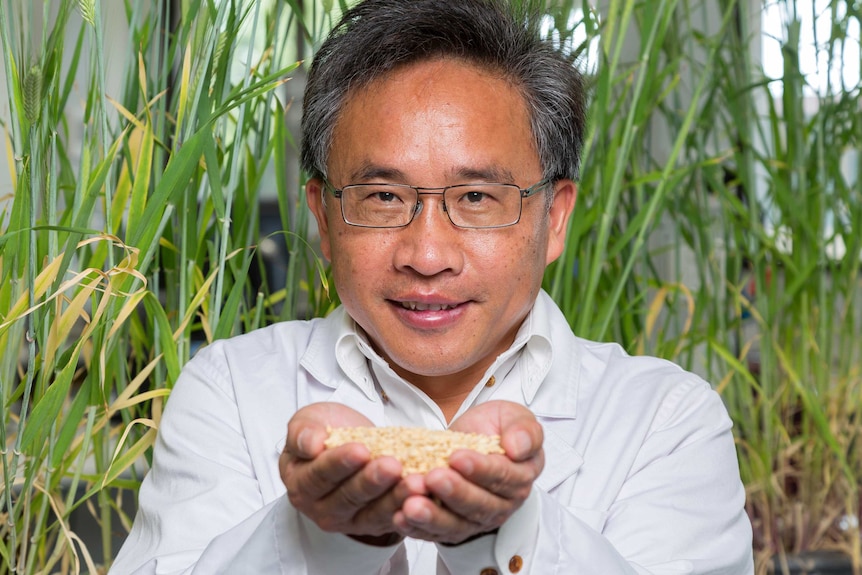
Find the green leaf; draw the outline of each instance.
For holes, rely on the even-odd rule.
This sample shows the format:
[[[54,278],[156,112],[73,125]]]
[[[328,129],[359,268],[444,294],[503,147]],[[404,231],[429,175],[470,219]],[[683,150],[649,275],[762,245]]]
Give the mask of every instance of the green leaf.
[[[68,455],[68,449],[74,439],[83,419],[85,411],[88,405],[90,392],[89,387],[90,380],[88,378],[82,387],[77,391],[65,418],[55,441],[51,462],[51,466],[56,469],[61,467],[61,464]]]
[[[141,224],[145,209],[147,202],[150,186],[152,168],[154,141],[154,136],[152,122],[148,120],[145,124],[145,130],[142,137],[137,166],[134,175],[134,183],[132,191],[131,202],[128,212],[128,227],[130,231],[136,230]]]
[[[245,288],[245,282],[241,280],[248,276],[248,272],[252,258],[246,254],[244,258],[242,269],[235,274],[235,280],[224,306],[215,330],[214,339],[223,339],[232,335],[234,326],[236,325],[242,300],[243,292]]]
[[[112,462],[101,483],[102,489],[109,486],[125,471],[143,456],[143,455],[155,442],[157,431],[151,428],[130,448],[124,452]]]
[[[37,456],[59,416],[69,391],[74,374],[77,368],[77,353],[75,353],[69,362],[61,370],[54,381],[48,388],[43,397],[36,402],[30,416],[26,421],[22,434],[22,451],[32,456]]]
[[[222,186],[220,170],[219,169],[221,164],[218,159],[215,142],[211,134],[207,133],[203,138],[204,144],[203,148],[207,171],[209,176],[208,181],[210,188],[213,204],[217,219],[221,221],[226,217],[226,206],[224,194]]]
[[[164,361],[168,371],[168,379],[171,384],[175,383],[178,379],[181,367],[177,350],[177,345],[173,338],[173,332],[163,308],[156,296],[149,291],[143,301],[148,315],[152,318],[158,331],[160,347],[164,357]]]
[[[172,155],[167,167],[152,196],[149,200],[141,220],[144,224],[128,234],[128,244],[143,248],[150,245],[155,240],[156,226],[152,224],[161,220],[161,213],[165,210],[167,203],[175,203],[177,194],[184,190],[193,172],[198,168],[202,153],[204,140],[208,135],[205,128],[196,133],[184,143],[180,149]]]

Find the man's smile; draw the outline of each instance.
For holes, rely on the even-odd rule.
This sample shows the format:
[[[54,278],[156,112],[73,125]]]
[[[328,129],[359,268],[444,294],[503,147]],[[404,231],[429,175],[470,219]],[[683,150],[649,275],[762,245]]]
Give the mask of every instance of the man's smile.
[[[453,309],[460,304],[438,304],[422,303],[414,301],[404,301],[399,304],[404,308],[413,311],[439,311]]]

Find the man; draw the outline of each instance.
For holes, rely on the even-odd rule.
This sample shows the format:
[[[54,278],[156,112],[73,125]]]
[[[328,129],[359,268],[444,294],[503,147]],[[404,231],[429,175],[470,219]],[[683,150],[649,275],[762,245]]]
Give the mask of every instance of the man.
[[[496,0],[369,0],[349,11],[319,52],[311,69],[304,105],[302,163],[311,176],[306,191],[343,306],[326,319],[280,324],[210,346],[189,362],[167,405],[151,470],[141,489],[139,517],[111,573],[492,574],[752,573],[751,536],[727,413],[707,383],[664,360],[628,357],[618,346],[579,340],[540,285],[545,266],[561,254],[575,201],[578,158],[584,131],[585,96],[581,78],[569,61],[539,40],[537,28]],[[458,450],[445,468],[402,478],[400,463],[391,457],[374,458],[357,442],[324,450],[327,426],[407,425],[500,435],[505,455]]]

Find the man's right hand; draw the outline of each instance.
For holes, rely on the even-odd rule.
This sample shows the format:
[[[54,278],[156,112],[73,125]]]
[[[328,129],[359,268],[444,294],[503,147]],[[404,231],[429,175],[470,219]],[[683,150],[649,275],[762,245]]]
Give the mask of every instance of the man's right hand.
[[[280,473],[291,504],[317,524],[323,531],[344,533],[360,541],[375,545],[387,545],[397,543],[402,537],[395,533],[392,517],[411,493],[407,483],[401,481],[401,464],[391,456],[371,459],[368,449],[360,443],[349,443],[329,450],[323,445],[328,435],[327,426],[342,427],[373,426],[370,420],[351,408],[337,403],[316,403],[298,410],[288,423],[287,442],[279,460]]]

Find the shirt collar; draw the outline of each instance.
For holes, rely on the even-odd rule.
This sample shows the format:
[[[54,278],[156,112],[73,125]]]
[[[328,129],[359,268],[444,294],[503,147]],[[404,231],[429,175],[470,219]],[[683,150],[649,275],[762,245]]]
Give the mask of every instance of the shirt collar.
[[[332,366],[331,354],[333,341],[336,364],[348,380],[359,388],[371,400],[377,395],[368,366],[367,360],[384,365],[384,360],[373,350],[364,333],[341,306],[332,313],[323,323],[320,337],[313,337],[303,359],[303,365],[322,383],[334,388],[339,385],[339,379],[324,366]],[[520,385],[524,403],[530,407],[552,368],[556,371],[560,368],[570,369],[572,358],[566,361],[568,350],[564,350],[561,358],[566,365],[555,364],[554,341],[555,331],[559,331],[560,311],[543,290],[516,334],[513,344],[500,355],[488,370],[483,381],[516,355],[516,361],[520,362]],[[574,340],[567,323],[563,323],[568,336]],[[568,401],[563,401],[559,408],[570,407]]]
[[[507,354],[515,353],[519,350],[523,350],[520,360],[522,364],[521,375],[521,387],[525,404],[530,405],[533,401],[540,386],[546,379],[554,360],[554,351],[552,343],[551,324],[548,315],[547,302],[544,297],[544,292],[541,292],[530,312],[518,332],[511,348],[500,357],[504,358]]]
[[[339,306],[330,315],[316,323],[307,347],[300,361],[301,365],[318,381],[328,387],[335,389],[348,381],[358,387],[367,398],[373,400],[375,395],[374,385],[367,368],[366,358],[360,347],[361,337],[352,318],[347,313],[343,306]],[[332,361],[334,354],[335,362]]]

